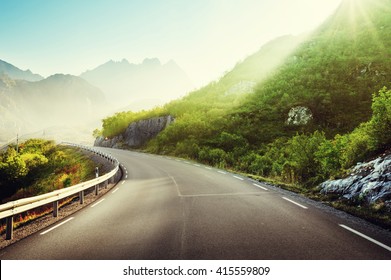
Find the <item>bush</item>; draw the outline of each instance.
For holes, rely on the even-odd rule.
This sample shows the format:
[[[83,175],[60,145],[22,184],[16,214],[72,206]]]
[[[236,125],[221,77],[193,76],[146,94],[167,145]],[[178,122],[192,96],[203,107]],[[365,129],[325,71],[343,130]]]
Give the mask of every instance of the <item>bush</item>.
[[[204,162],[213,166],[216,166],[222,168],[226,167],[226,163],[227,155],[225,151],[221,149],[217,148],[212,148],[204,147],[200,150],[198,158],[200,159],[200,161]]]

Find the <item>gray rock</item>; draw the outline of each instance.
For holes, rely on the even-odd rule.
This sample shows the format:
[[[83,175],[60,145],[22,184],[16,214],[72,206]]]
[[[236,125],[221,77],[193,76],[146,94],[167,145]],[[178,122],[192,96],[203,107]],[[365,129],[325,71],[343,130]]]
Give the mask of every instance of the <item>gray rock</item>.
[[[291,108],[288,114],[288,118],[286,122],[289,125],[305,125],[309,123],[312,120],[313,116],[311,111],[308,107],[299,106]]]
[[[226,97],[227,95],[238,94],[243,94],[250,93],[248,94],[254,93],[256,84],[256,82],[252,81],[240,81],[240,82],[236,84],[227,90],[225,93]]]
[[[121,134],[112,138],[108,138],[100,137],[96,138],[94,146],[106,147],[115,148],[120,148],[124,146],[127,146],[131,148],[138,148],[146,144],[150,140],[154,138],[163,130],[174,121],[173,117],[169,115],[169,116],[158,117],[145,120],[141,120],[136,122],[131,123],[127,128],[124,133]]]
[[[165,116],[163,117],[153,118],[132,123],[128,127],[123,135],[124,137],[124,141],[126,145],[133,148],[137,148],[142,146],[150,140],[156,137],[158,134],[160,132],[173,122],[173,116]]]
[[[370,204],[379,202],[383,202],[387,205],[391,205],[391,154],[388,154],[366,163],[358,163],[352,170],[351,175],[344,179],[330,180],[323,183],[319,186],[322,193],[328,194],[332,193],[337,194],[344,198],[355,201],[364,201]]]

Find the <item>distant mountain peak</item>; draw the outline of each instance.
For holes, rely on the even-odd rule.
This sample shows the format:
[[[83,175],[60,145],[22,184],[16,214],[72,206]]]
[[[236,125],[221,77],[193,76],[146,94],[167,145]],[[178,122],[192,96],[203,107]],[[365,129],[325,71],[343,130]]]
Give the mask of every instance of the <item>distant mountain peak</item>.
[[[109,98],[115,109],[124,107],[131,104],[146,104],[142,108],[138,106],[134,106],[132,110],[137,110],[146,109],[166,103],[183,95],[190,90],[193,86],[188,76],[173,59],[163,65],[159,59],[155,58],[146,58],[140,63],[130,63],[125,59],[115,62],[112,60],[91,70],[84,72],[79,76],[101,89]],[[154,100],[149,105],[143,100]]]
[[[130,64],[128,60],[124,58],[124,59],[121,60],[121,63],[124,64]]]
[[[161,63],[159,59],[157,58],[145,58],[142,63],[143,65],[150,66],[161,66]]]
[[[0,61],[0,74],[2,73],[7,75],[8,76],[13,79],[18,79],[30,81],[38,81],[44,79],[43,77],[37,74],[32,73],[31,70],[27,69],[28,70],[22,70],[11,64],[5,61],[1,60]]]

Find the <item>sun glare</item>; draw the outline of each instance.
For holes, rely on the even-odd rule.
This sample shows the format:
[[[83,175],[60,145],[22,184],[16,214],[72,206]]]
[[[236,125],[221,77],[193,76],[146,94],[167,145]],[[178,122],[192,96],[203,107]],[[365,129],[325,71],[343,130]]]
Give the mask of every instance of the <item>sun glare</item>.
[[[351,35],[355,39],[362,28],[362,25],[365,25],[365,30],[369,30],[368,33],[372,40],[377,43],[378,46],[384,49],[385,47],[381,40],[380,41],[380,36],[376,27],[374,23],[373,12],[372,7],[374,7],[373,2],[381,3],[377,0],[345,0],[346,5],[348,5],[349,13],[349,18],[351,31]],[[380,3],[376,8],[381,8]]]

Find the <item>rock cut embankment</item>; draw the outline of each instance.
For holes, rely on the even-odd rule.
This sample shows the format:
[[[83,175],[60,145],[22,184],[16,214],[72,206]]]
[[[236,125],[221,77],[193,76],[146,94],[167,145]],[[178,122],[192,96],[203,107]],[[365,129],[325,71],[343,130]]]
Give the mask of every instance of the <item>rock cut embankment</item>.
[[[101,136],[95,139],[94,146],[116,148],[124,147],[124,146],[132,148],[139,148],[143,146],[150,140],[154,138],[163,130],[174,121],[174,118],[170,115],[166,116],[158,117],[144,120],[137,121],[130,124],[125,131],[121,134],[112,138],[105,138]]]

